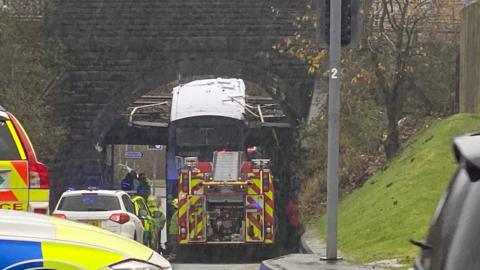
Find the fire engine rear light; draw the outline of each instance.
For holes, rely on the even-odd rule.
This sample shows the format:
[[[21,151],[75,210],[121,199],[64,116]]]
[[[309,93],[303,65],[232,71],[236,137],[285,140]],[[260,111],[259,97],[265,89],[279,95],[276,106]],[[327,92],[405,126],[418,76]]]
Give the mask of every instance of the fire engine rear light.
[[[272,231],[270,227],[267,227],[266,229],[266,233],[268,234],[272,233],[270,232]]]
[[[270,191],[269,190],[269,184],[267,179],[263,179],[263,190],[266,192]]]
[[[48,171],[47,167],[43,164],[34,162],[30,163],[29,162],[29,167],[30,173],[29,171],[30,188],[34,188],[47,189],[49,188],[49,180]]]
[[[33,212],[38,214],[42,214],[46,215],[47,213],[47,209],[45,208],[35,208]]]
[[[185,227],[181,227],[180,231],[182,235],[183,234],[186,234],[186,228]]]
[[[55,217],[63,219],[66,219],[66,215],[64,214],[54,214],[54,218]]]
[[[129,221],[130,219],[129,215],[125,213],[115,213],[111,215],[109,219],[110,220],[114,222],[119,224],[123,224]]]

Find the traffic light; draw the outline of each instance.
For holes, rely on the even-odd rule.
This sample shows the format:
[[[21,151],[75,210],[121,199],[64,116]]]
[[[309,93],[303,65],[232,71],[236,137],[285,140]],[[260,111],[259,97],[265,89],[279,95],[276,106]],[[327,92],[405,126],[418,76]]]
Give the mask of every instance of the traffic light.
[[[342,0],[341,17],[341,46],[349,46],[357,40],[360,26],[360,0]],[[340,1],[338,0],[317,0],[317,39],[321,47],[327,47],[330,40],[330,1]]]

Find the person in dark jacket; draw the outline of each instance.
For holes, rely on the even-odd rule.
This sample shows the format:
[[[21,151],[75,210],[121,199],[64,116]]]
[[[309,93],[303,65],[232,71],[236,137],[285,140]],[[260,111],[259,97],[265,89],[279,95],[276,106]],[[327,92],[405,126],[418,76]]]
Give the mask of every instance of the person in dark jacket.
[[[303,230],[301,224],[298,211],[298,203],[297,192],[294,192],[289,198],[287,203],[286,210],[288,221],[287,227],[288,243],[292,247],[292,251],[297,251],[300,246],[300,240],[302,233],[303,235]]]

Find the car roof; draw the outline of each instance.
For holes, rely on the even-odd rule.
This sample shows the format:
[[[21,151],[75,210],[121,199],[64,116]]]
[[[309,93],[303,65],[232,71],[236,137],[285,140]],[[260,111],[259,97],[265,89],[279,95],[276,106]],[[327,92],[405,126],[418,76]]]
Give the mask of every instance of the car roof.
[[[62,195],[62,196],[79,195],[84,195],[90,193],[106,195],[116,195],[119,193],[124,193],[123,191],[119,190],[72,190],[74,191],[68,190],[70,191],[65,191]]]

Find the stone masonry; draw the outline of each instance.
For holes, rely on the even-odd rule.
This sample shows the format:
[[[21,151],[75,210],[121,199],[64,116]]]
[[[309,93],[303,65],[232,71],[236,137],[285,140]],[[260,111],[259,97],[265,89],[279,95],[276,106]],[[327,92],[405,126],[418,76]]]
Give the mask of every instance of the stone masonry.
[[[270,94],[281,106],[293,123],[306,116],[314,79],[308,75],[305,64],[283,54],[279,54],[271,48],[285,36],[292,36],[295,30],[292,22],[295,17],[304,14],[305,1],[277,0],[244,0],[240,1],[220,0],[51,0],[47,8],[46,19],[49,33],[63,41],[70,60],[69,79],[71,94],[68,98],[63,98],[57,109],[67,123],[72,135],[69,147],[63,151],[65,157],[70,157],[62,167],[64,171],[62,175],[72,182],[80,181],[92,166],[84,165],[93,160],[96,165],[101,160],[105,139],[115,124],[121,112],[125,111],[129,104],[144,94],[156,89],[164,88],[181,77],[182,81],[203,76],[237,77],[257,84]]]

